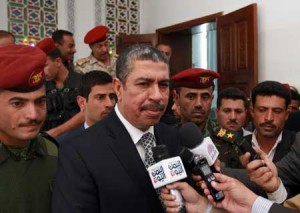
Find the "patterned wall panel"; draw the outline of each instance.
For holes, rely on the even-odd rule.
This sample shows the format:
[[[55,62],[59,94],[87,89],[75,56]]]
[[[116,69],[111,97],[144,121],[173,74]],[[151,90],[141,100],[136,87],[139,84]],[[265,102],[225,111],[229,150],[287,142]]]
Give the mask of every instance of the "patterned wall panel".
[[[8,30],[14,34],[18,43],[29,44],[33,44],[45,37],[50,37],[57,27],[57,0],[7,0],[8,12]]]
[[[105,12],[106,16],[106,26],[108,26],[110,30],[109,32],[109,36],[108,37],[111,43],[111,44],[115,44],[115,41],[116,35],[123,34],[139,34],[139,0],[106,0],[106,8]]]

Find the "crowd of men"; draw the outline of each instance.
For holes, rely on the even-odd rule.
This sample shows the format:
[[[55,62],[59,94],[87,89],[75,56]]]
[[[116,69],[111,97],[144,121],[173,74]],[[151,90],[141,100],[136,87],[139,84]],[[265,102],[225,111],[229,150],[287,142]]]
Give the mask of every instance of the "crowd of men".
[[[50,38],[46,38],[37,43],[36,47],[15,44],[15,37],[9,32],[0,30],[0,69],[1,75],[0,86],[1,108],[0,121],[0,179],[1,183],[0,204],[0,212],[179,212],[179,205],[170,191],[177,188],[183,196],[186,212],[217,212],[225,210],[231,212],[290,212],[300,200],[299,172],[300,168],[300,136],[294,128],[299,128],[295,115],[299,112],[300,98],[298,91],[294,87],[274,81],[264,81],[258,84],[252,89],[251,98],[238,88],[226,88],[218,93],[216,109],[216,120],[210,119],[216,80],[223,77],[217,72],[200,68],[188,68],[170,77],[169,63],[172,55],[171,45],[159,44],[154,47],[143,45],[134,45],[123,50],[120,56],[111,51],[107,35],[109,29],[105,26],[97,26],[87,32],[83,40],[91,49],[90,56],[74,61],[75,47],[74,34],[65,30],[56,30]],[[223,201],[215,202],[205,184],[200,176],[191,176],[192,171],[188,171],[189,178],[184,182],[177,182],[157,191],[153,187],[146,168],[155,163],[152,148],[158,145],[166,145],[170,156],[176,156],[182,145],[178,129],[188,122],[194,123],[200,130],[204,137],[210,137],[220,153],[213,169],[222,173],[215,173],[216,181],[211,184],[215,189],[224,191],[225,197]],[[256,151],[261,158],[251,161],[248,153],[244,154],[227,134],[219,135],[224,130],[233,133],[245,139],[246,143]],[[167,108],[172,108],[174,115],[164,114]],[[283,202],[288,208],[282,207]],[[286,121],[291,127],[287,128]]]

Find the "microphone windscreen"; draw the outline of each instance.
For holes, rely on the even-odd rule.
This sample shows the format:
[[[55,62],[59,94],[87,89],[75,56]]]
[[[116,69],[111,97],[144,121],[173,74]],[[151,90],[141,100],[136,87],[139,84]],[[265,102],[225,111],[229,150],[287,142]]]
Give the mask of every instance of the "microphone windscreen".
[[[190,149],[192,149],[200,145],[203,140],[203,135],[200,129],[192,122],[188,122],[184,124],[183,124],[179,130],[180,138],[182,145]]]
[[[152,148],[153,156],[155,162],[158,162],[165,159],[170,158],[170,156],[167,148],[166,145],[158,145]]]
[[[190,168],[194,166],[195,166],[194,161],[194,154],[188,149],[184,147],[181,147],[180,152],[179,150],[179,155],[185,165],[186,166]]]

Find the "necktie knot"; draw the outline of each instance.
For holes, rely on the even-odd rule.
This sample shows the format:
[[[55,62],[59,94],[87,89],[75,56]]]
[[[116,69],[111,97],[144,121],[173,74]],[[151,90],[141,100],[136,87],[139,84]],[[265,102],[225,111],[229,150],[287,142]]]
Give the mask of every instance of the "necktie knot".
[[[140,140],[143,147],[144,147],[145,151],[145,158],[144,163],[146,167],[147,168],[152,165],[153,165],[154,161],[152,149],[155,145],[155,138],[153,134],[149,132],[142,136]]]

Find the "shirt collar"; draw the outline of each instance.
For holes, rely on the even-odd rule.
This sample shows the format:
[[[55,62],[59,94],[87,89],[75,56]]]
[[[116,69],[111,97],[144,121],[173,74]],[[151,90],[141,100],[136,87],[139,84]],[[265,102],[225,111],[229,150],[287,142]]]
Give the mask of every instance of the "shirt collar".
[[[253,131],[252,138],[252,144],[256,145],[255,146],[260,148],[259,144],[256,137],[257,132],[256,129]],[[282,130],[281,132],[278,136],[276,142],[272,148],[270,152],[276,148],[278,144],[282,141]]]
[[[84,129],[86,129],[90,127],[85,121],[84,124]]]
[[[116,104],[115,108],[114,108],[118,118],[120,119],[122,123],[125,127],[129,134],[131,138],[135,145],[138,142],[144,134],[149,132],[153,134],[154,136],[154,127],[152,126],[146,131],[144,132],[135,127],[129,122],[128,122],[120,112],[118,108],[118,105]]]

